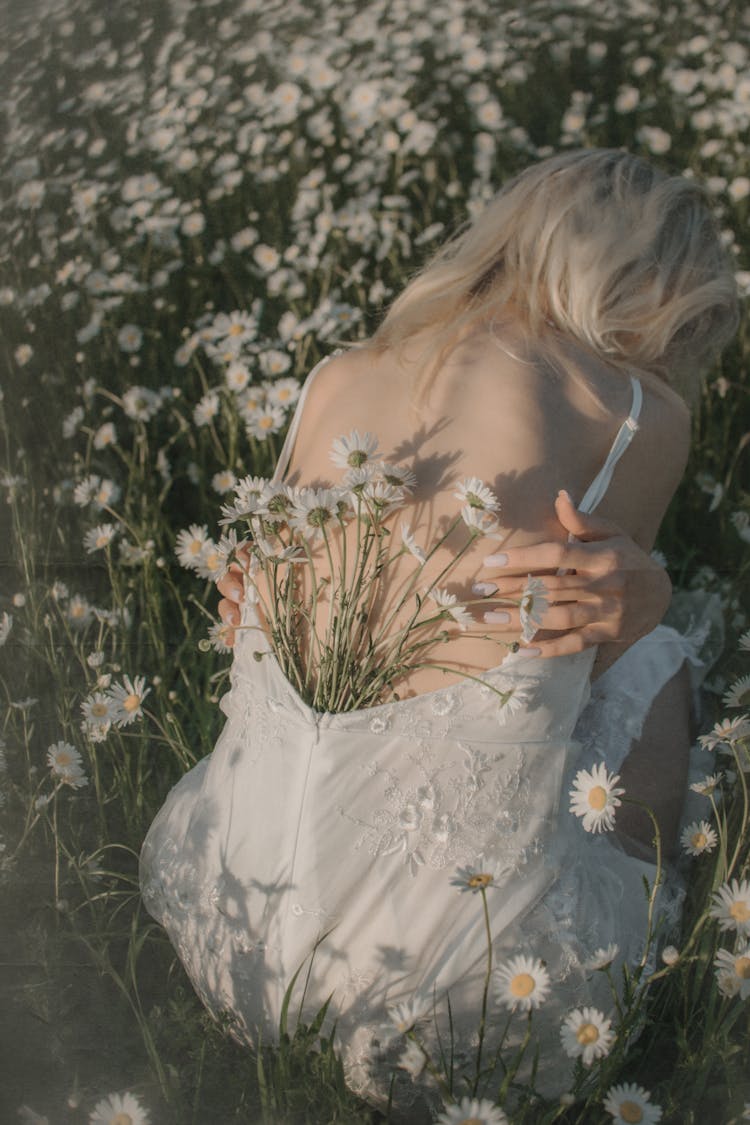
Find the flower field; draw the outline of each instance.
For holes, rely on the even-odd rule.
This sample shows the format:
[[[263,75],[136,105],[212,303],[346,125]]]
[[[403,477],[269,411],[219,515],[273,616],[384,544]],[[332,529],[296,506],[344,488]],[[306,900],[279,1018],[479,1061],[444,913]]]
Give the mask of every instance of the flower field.
[[[750,10],[729,0],[578,0],[482,0],[133,0],[124,6],[93,0],[12,0],[0,16],[3,87],[0,118],[0,434],[0,686],[0,977],[6,1017],[0,1031],[0,1119],[35,1125],[221,1125],[231,1122],[373,1123],[387,1119],[351,1093],[333,1044],[315,1027],[291,1026],[278,1048],[241,1049],[206,1015],[165,935],[139,903],[137,853],[171,785],[211,750],[224,721],[219,706],[231,660],[217,619],[214,580],[227,558],[218,519],[243,477],[270,476],[305,374],[340,342],[366,336],[416,267],[514,172],[559,148],[624,146],[705,184],[733,254],[744,308],[750,295]],[[509,1081],[502,1095],[459,1080],[445,1092],[442,1122],[729,1124],[750,1119],[750,862],[747,776],[750,771],[750,341],[745,314],[737,338],[710,374],[694,410],[692,458],[657,541],[675,587],[720,607],[724,627],[711,632],[701,731],[706,777],[693,794],[704,803],[681,840],[690,884],[681,931],[629,991],[630,1014],[572,1011],[560,1033],[571,1057],[570,1092],[554,1104]],[[520,952],[498,972],[485,1018],[529,1020],[552,986],[543,964]],[[574,801],[584,822],[611,828],[621,790],[606,776],[583,779]],[[403,1070],[422,1070],[408,1020]],[[479,910],[489,887],[475,886],[465,909]],[[596,817],[589,796],[595,783],[608,802]],[[612,957],[602,952],[591,972],[608,972]]]

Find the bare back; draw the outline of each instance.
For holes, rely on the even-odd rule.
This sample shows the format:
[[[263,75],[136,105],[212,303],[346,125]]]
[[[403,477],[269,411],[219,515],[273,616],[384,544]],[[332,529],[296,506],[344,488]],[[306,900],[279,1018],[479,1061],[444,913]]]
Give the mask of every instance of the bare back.
[[[371,349],[356,349],[331,359],[317,375],[305,402],[286,480],[297,485],[324,485],[341,478],[328,454],[334,439],[355,429],[372,431],[379,439],[378,457],[412,468],[418,487],[393,525],[406,521],[420,546],[427,549],[455,518],[461,504],[453,495],[460,480],[474,475],[489,484],[500,500],[504,541],[477,538],[442,584],[461,601],[477,600],[471,585],[480,580],[483,557],[507,544],[519,547],[566,537],[554,514],[553,500],[562,487],[578,502],[605,461],[616,432],[631,408],[631,384],[626,375],[566,342],[564,365],[549,365],[504,334],[501,340],[484,330],[464,340],[447,358],[423,403],[412,403],[413,355],[420,351],[417,339],[401,361],[393,353],[377,354]],[[598,512],[615,521],[644,548],[649,550],[668,503],[684,470],[689,438],[689,414],[681,399],[655,377],[639,373],[644,394],[638,432],[616,471]],[[422,693],[499,665],[514,635],[495,625],[489,630],[482,620],[481,607],[474,607],[478,626],[463,632],[452,629],[450,643],[433,650],[432,659],[456,669],[452,673],[424,667],[412,671],[397,684],[400,697]],[[423,585],[434,579],[466,541],[466,528],[458,528],[426,566]],[[388,570],[388,583],[395,592],[415,567],[415,559],[407,554]],[[374,614],[389,612],[388,587]]]

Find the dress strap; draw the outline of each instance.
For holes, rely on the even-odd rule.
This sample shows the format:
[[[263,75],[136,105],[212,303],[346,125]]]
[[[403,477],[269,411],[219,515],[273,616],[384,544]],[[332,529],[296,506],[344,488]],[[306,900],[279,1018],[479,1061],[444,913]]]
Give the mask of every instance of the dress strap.
[[[286,474],[296,440],[301,420],[302,412],[307,395],[316,375],[329,360],[342,353],[344,349],[337,349],[328,356],[322,358],[309,373],[305,381],[292,418],[286,437],[279,455],[271,481],[273,483],[278,483],[283,480]]]
[[[585,513],[591,513],[598,505],[604,496],[611,481],[615,466],[629,445],[638,428],[638,422],[643,398],[640,380],[630,375],[632,390],[632,403],[630,413],[618,431],[604,465],[592,482],[578,506],[578,510]]]

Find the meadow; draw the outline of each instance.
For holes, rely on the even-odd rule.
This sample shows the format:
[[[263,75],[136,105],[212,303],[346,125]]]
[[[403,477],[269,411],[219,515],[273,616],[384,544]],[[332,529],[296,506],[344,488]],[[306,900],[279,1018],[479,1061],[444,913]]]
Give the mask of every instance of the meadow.
[[[220,509],[245,474],[270,475],[305,373],[340,341],[367,335],[415,267],[510,175],[560,147],[623,146],[704,183],[735,261],[743,309],[750,294],[750,10],[727,0],[579,0],[481,0],[133,0],[125,6],[87,0],[15,1],[0,15],[0,130],[0,434],[0,561],[0,875],[2,992],[0,1118],[32,1125],[223,1125],[230,1122],[372,1123],[386,1119],[352,1095],[328,1032],[291,1022],[280,1046],[252,1052],[237,1045],[204,1013],[166,937],[139,903],[137,853],[170,787],[211,749],[224,721],[219,705],[232,663],[215,614]],[[642,1035],[571,1079],[571,1095],[555,1105],[516,1089],[503,1108],[513,1125],[659,1120],[669,1125],[726,1125],[750,1119],[750,865],[747,791],[750,694],[750,338],[745,314],[737,338],[711,372],[694,407],[691,462],[657,541],[677,593],[672,619],[699,631],[684,606],[710,606],[702,716],[705,768],[702,843],[685,846],[689,888],[681,932],[638,999]],[[442,1121],[502,1122],[487,1100],[469,1109],[456,1085]],[[606,1092],[622,1082],[639,1085],[627,1117],[605,1107]],[[709,910],[734,879],[735,930]]]

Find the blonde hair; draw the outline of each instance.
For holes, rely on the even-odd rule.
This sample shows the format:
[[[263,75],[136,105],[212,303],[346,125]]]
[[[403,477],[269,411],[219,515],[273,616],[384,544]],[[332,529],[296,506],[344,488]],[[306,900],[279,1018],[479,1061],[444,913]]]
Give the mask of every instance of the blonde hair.
[[[532,340],[542,340],[549,325],[615,365],[638,368],[659,375],[690,399],[698,387],[697,379],[737,329],[738,301],[733,270],[700,185],[684,177],[667,175],[636,156],[617,150],[588,149],[563,153],[537,163],[513,179],[477,217],[437,251],[393,303],[381,325],[367,343],[378,350],[401,347],[420,330],[434,328],[418,382],[428,384],[461,332],[510,308],[522,331]]]

